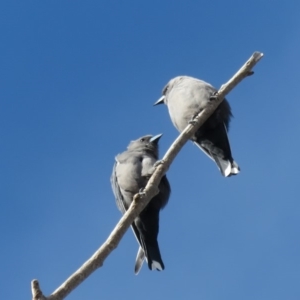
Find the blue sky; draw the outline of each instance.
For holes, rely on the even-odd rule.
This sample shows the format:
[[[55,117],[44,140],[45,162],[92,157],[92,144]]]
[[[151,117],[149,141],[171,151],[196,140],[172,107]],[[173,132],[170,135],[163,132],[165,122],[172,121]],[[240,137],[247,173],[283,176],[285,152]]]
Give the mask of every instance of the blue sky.
[[[262,51],[266,57],[254,68],[255,75],[246,79],[227,96],[235,116],[231,124],[230,139],[234,157],[241,167],[241,173],[234,178],[224,179],[213,163],[190,142],[186,145],[168,172],[173,191],[169,204],[161,213],[159,242],[166,269],[162,272],[150,272],[145,265],[138,277],[132,272],[138,244],[130,230],[101,268],[68,296],[69,300],[90,299],[135,299],[276,300],[300,298],[300,203],[298,194],[299,178],[299,100],[300,4],[296,1],[161,1],[13,1],[2,1],[0,10],[1,58],[0,87],[0,195],[1,201],[0,218],[1,242],[0,299],[31,299],[30,280],[39,279],[44,294],[48,295],[97,250],[119,219],[121,214],[116,207],[109,180],[115,155],[125,150],[129,141],[146,134],[165,133],[160,142],[162,156],[178,134],[170,121],[166,106],[152,107],[168,80],[178,75],[189,75],[203,79],[218,87],[229,79],[255,50]]]

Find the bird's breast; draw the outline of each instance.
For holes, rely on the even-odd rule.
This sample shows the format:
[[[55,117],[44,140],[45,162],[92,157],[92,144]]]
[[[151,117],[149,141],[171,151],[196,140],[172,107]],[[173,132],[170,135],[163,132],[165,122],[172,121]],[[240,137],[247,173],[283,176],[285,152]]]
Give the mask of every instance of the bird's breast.
[[[141,167],[142,174],[140,174],[144,177],[146,177],[152,174],[153,172],[153,165],[155,164],[156,160],[155,158],[150,156],[145,156],[147,157],[144,157],[141,163],[142,165],[142,169]]]

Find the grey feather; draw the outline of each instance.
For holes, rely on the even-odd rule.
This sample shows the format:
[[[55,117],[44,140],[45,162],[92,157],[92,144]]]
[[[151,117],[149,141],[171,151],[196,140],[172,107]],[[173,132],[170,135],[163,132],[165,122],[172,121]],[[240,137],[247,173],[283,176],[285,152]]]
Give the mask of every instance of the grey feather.
[[[144,188],[155,169],[154,165],[158,159],[158,141],[161,135],[153,137],[148,135],[131,142],[125,152],[117,155],[111,178],[112,188],[116,199],[116,203],[120,211],[124,214],[129,207],[133,200],[134,195]],[[167,177],[164,175],[158,187],[160,191],[156,196],[152,198],[150,202],[146,207],[134,221],[131,226],[135,236],[140,246],[136,258],[135,271],[136,275],[141,269],[144,259],[146,259],[149,269],[164,270],[164,265],[161,256],[157,240],[159,228],[159,211],[167,204],[170,194],[170,186]]]

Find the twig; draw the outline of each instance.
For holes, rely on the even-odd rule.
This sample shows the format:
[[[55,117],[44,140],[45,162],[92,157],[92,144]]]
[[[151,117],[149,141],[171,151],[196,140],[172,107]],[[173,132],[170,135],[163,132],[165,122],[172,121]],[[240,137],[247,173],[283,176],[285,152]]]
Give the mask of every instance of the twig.
[[[42,292],[39,286],[39,282],[38,281],[34,279],[34,281],[33,279],[31,283],[32,297],[33,295],[32,299],[35,300],[46,300],[46,299],[42,293]]]
[[[103,245],[97,250],[91,258],[87,261],[59,287],[49,296],[45,297],[39,287],[38,280],[32,280],[32,290],[33,300],[59,300],[63,299],[90,275],[93,271],[102,266],[105,260],[109,255],[118,245],[123,236],[134,220],[149,202],[158,192],[158,185],[163,175],[164,175],[179,152],[184,145],[208,118],[223,100],[226,95],[239,83],[246,77],[253,74],[252,69],[263,56],[261,52],[255,52],[233,77],[229,81],[223,85],[207,107],[196,116],[193,123],[188,125],[182,133],[178,137],[167,151],[162,160],[149,180],[144,190],[145,194],[142,198],[139,194],[135,195],[133,203],[122,217]]]

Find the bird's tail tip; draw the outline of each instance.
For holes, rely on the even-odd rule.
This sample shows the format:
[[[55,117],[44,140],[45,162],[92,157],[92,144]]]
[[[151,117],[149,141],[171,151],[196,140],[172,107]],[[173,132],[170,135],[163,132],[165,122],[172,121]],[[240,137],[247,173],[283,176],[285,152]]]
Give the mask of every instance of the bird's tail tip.
[[[152,270],[163,271],[164,269],[164,264],[161,257],[158,245],[156,246],[158,247],[149,247],[148,250],[148,255],[147,260],[149,269]]]
[[[160,271],[164,270],[164,265],[162,261],[161,262],[153,260],[151,263],[151,270],[156,270]]]
[[[139,247],[139,248],[136,259],[135,267],[134,269],[135,275],[139,275],[138,274],[140,271],[144,261],[145,259],[148,264],[150,270],[156,270],[160,271],[164,270],[164,265],[161,259],[156,259],[158,260],[152,259],[150,262],[148,259],[145,255],[145,253],[141,247]]]
[[[240,171],[240,167],[238,165],[235,161],[229,162],[231,161],[228,161],[228,165],[227,166],[223,172],[223,174],[225,177],[229,177],[233,175],[237,175]]]

